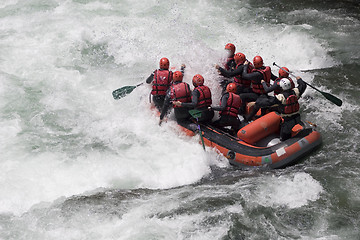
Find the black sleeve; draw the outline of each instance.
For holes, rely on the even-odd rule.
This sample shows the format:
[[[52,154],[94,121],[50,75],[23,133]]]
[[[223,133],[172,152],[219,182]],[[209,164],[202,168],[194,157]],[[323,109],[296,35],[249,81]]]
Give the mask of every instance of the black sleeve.
[[[154,76],[154,73],[153,73],[146,79],[146,83],[150,84],[153,80]]]
[[[256,81],[260,83],[263,78],[263,75],[259,72],[257,72],[247,73],[248,69],[248,65],[244,65],[243,69],[242,78],[246,80],[251,80]]]
[[[236,64],[234,59],[229,59],[231,60],[227,61],[226,65],[227,65],[229,69],[227,70],[230,71],[234,71],[236,69],[236,65],[238,64]]]
[[[279,77],[277,77],[273,74],[271,72],[271,80],[275,80],[274,81]]]
[[[236,69],[234,71],[230,71],[229,69],[229,71],[223,68],[219,67],[220,72],[222,76],[230,78],[230,77],[239,76],[237,75],[242,75],[243,69],[243,65],[240,66]]]
[[[216,107],[212,107],[213,110],[218,111],[223,111],[226,107],[229,96],[229,93],[226,93],[222,96],[221,101],[221,105]]]
[[[307,86],[305,82],[300,78],[297,80],[298,86],[299,92],[300,96],[303,94],[306,89]]]
[[[188,103],[182,103],[181,106],[184,107],[191,108],[195,108],[197,106],[199,95],[200,97],[200,94],[198,90],[194,90],[192,93],[192,102]]]
[[[166,94],[163,106],[161,112],[160,119],[162,120],[164,118],[168,111],[171,105],[171,101],[170,94],[171,93],[170,89],[168,89]]]
[[[264,89],[266,92],[267,93],[271,92],[278,88],[279,87],[275,81],[274,84],[268,87],[266,83],[267,82],[262,82],[262,85]]]

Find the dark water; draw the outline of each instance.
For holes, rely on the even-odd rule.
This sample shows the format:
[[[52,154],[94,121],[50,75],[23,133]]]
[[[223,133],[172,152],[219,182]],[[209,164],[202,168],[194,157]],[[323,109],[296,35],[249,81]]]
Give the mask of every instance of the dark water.
[[[360,1],[255,1],[186,1],[181,3],[160,1],[151,1],[148,5],[135,1],[70,1],[66,4],[55,1],[46,4],[41,1],[23,3],[9,1],[0,8],[2,28],[0,50],[3,56],[1,60],[1,137],[2,170],[0,196],[0,239],[360,239],[360,170],[359,163],[360,115],[359,80],[360,32]],[[167,49],[180,52],[172,56],[189,62],[190,74],[200,68],[210,76],[213,70],[209,70],[218,45],[234,40],[250,57],[260,52],[266,58],[289,64],[294,72],[321,89],[342,99],[344,105],[340,108],[331,103],[314,90],[308,89],[301,103],[302,117],[316,123],[323,137],[322,147],[302,160],[299,164],[280,170],[262,170],[242,171],[232,167],[210,150],[204,154],[195,140],[180,138],[169,128],[157,128],[155,117],[144,111],[143,102],[147,99],[148,89],[141,89],[126,100],[115,103],[107,96],[118,86],[138,83],[138,79],[147,75],[160,55],[172,54]],[[164,18],[168,20],[169,30],[157,28]],[[127,75],[137,75],[124,80],[119,84],[118,79]],[[202,64],[195,63],[200,58]]]

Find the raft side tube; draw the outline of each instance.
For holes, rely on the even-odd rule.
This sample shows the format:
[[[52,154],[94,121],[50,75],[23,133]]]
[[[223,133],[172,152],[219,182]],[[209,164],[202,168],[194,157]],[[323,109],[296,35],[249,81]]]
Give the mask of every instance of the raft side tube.
[[[260,140],[270,135],[271,134],[279,132],[280,127],[281,117],[277,114],[275,112],[271,112],[252,122],[239,130],[237,134],[238,138],[250,144],[254,144]]]

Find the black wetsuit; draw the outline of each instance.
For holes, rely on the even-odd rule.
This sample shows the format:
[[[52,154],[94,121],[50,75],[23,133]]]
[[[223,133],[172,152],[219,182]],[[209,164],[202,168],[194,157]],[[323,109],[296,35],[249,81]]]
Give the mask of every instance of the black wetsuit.
[[[182,103],[181,105],[182,107],[186,107],[192,109],[196,109],[202,111],[201,117],[197,120],[200,122],[210,122],[212,119],[214,115],[214,111],[212,109],[210,110],[206,107],[200,108],[196,108],[197,104],[198,104],[198,100],[200,96],[200,92],[196,89],[194,89],[192,93],[192,102],[188,103]]]
[[[238,117],[236,117],[228,115],[221,115],[219,119],[213,122],[213,125],[217,127],[220,127],[231,126],[234,132],[237,132],[240,128],[240,121]],[[227,92],[223,94],[221,100],[221,104],[220,106],[212,107],[213,110],[218,111],[224,111],[227,105],[227,102],[229,97],[229,93]]]

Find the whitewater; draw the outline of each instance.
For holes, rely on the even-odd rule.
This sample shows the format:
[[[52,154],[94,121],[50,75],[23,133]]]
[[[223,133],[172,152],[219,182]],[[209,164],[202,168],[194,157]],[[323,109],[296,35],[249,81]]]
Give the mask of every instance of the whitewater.
[[[223,1],[201,0],[196,1],[54,0],[3,0],[0,6],[0,239],[295,239],[355,239],[359,236],[360,168],[355,164],[359,162],[359,81],[357,77],[360,47],[356,40],[359,35],[359,4],[355,1],[348,6],[330,4],[328,9],[320,4],[298,1],[293,5],[284,1]],[[344,103],[342,107],[337,107],[313,90],[307,89],[300,104],[303,118],[317,124],[324,140],[323,147],[310,155],[297,165],[281,170],[265,170],[243,171],[230,166],[226,159],[210,148],[203,151],[198,138],[185,136],[171,118],[160,127],[158,117],[150,107],[149,98],[150,86],[144,84],[125,97],[117,101],[112,98],[111,92],[118,88],[143,82],[158,66],[159,58],[166,57],[170,59],[170,65],[178,70],[183,62],[186,66],[184,81],[190,83],[193,75],[201,73],[213,92],[213,103],[220,100],[219,76],[213,65],[220,64],[225,55],[224,45],[230,41],[251,60],[255,55],[261,55],[266,65],[279,64],[285,66],[308,82],[341,98]],[[339,86],[338,79],[347,79]],[[277,69],[272,66],[272,72],[277,75]]]

